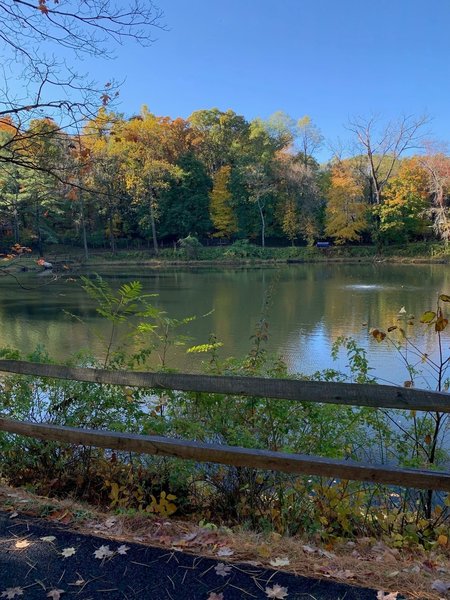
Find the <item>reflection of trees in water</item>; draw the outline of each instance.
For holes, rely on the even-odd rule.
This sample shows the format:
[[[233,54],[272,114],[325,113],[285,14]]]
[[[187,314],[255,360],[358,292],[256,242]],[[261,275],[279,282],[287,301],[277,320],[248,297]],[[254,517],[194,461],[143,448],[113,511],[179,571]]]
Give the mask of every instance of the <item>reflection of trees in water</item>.
[[[241,356],[251,347],[250,338],[261,315],[266,296],[270,297],[267,314],[270,337],[268,349],[285,354],[295,371],[300,363],[317,369],[332,365],[329,350],[332,342],[341,334],[354,337],[375,356],[388,357],[386,347],[381,347],[368,334],[371,326],[384,328],[397,323],[398,311],[403,306],[418,319],[423,311],[435,307],[437,293],[450,293],[450,276],[445,265],[376,265],[306,264],[272,268],[176,269],[158,270],[121,268],[104,273],[105,278],[118,286],[128,280],[141,279],[146,292],[160,294],[153,301],[176,319],[195,314],[199,317],[182,331],[193,336],[192,344],[206,342],[210,333],[215,333],[224,344],[223,354]],[[49,286],[24,293],[13,285],[2,282],[0,312],[0,345],[8,345],[28,351],[40,343],[45,344],[52,355],[57,358],[87,346],[95,352],[100,346],[94,332],[94,326],[106,332],[110,326],[96,315],[94,306],[77,284],[58,281]],[[184,349],[180,349],[171,365],[186,369],[200,358],[185,355]],[[426,349],[433,347],[433,333],[417,323],[408,329],[421,331]],[[86,326],[71,320],[62,310],[76,314],[86,321]],[[199,316],[213,309],[213,313],[204,319]]]

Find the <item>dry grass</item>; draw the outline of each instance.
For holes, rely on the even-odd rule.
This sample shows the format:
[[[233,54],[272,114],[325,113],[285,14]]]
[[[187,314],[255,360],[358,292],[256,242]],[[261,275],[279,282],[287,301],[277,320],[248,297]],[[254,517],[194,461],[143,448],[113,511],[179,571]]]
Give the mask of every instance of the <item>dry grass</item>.
[[[248,562],[268,567],[277,558],[287,558],[290,563],[281,569],[298,575],[326,578],[386,592],[399,592],[407,598],[417,600],[439,600],[443,596],[430,588],[434,580],[450,581],[450,549],[446,547],[435,551],[395,549],[389,548],[381,542],[367,538],[333,547],[322,547],[313,542],[296,537],[283,537],[275,533],[264,535],[241,531],[231,531],[225,528],[201,527],[192,522],[146,515],[128,516],[102,512],[92,507],[69,499],[61,500],[38,496],[24,490],[0,485],[0,510],[42,517],[65,525],[82,533],[99,535],[104,538],[127,542],[137,542],[165,548],[177,549],[204,556],[215,557],[222,551],[221,560]]]

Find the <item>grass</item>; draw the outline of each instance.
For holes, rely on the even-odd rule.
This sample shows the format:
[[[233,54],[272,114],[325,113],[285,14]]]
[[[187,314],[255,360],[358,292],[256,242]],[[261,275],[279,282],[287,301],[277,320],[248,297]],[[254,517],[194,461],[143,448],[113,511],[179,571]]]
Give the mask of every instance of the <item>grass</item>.
[[[90,258],[86,262],[81,248],[59,245],[49,245],[46,250],[45,258],[50,261],[61,263],[74,261],[90,266],[97,266],[130,262],[148,264],[159,266],[173,264],[249,264],[256,263],[260,264],[283,263],[289,261],[312,262],[335,261],[367,261],[378,260],[390,262],[447,262],[450,258],[450,250],[441,243],[421,242],[399,245],[385,246],[380,253],[374,245],[358,246],[332,246],[326,249],[301,246],[291,247],[268,247],[264,248],[240,241],[228,246],[199,247],[192,254],[182,249],[162,248],[156,257],[151,250],[130,250],[120,249],[114,255],[108,250],[93,249],[90,253]],[[16,261],[17,268],[25,267],[32,268],[36,267],[37,255],[31,255]]]

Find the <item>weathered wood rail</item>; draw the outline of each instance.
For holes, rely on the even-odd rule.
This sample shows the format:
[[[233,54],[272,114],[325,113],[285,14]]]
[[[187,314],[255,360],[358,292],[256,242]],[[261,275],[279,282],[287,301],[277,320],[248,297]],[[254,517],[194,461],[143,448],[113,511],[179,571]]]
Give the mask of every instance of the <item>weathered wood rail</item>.
[[[195,442],[189,440],[82,429],[36,423],[14,421],[6,418],[0,418],[0,431],[32,437],[78,445],[88,445],[147,454],[170,456],[184,459],[271,470],[387,484],[421,489],[450,491],[450,472],[401,468],[299,454],[293,454]],[[125,371],[113,371],[6,360],[0,360],[0,371],[9,373],[121,386],[199,392],[207,392],[235,396],[248,396],[304,402],[313,402],[439,412],[450,412],[450,394],[381,385],[367,385],[242,377],[213,376]]]

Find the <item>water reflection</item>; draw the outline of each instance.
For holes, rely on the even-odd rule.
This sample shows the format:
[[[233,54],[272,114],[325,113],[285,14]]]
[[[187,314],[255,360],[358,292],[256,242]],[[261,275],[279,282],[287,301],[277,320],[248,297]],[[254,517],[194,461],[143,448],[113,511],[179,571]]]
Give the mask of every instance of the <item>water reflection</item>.
[[[432,352],[434,333],[420,325],[408,325],[405,317],[398,314],[403,305],[407,314],[421,315],[423,311],[435,307],[437,293],[450,292],[449,269],[444,265],[284,265],[278,268],[170,269],[163,270],[119,268],[103,270],[102,275],[117,286],[132,279],[142,280],[146,292],[160,294],[153,301],[174,317],[210,314],[189,324],[184,332],[191,336],[193,345],[206,342],[210,333],[215,333],[224,344],[224,354],[240,357],[249,349],[251,336],[267,297],[269,296],[270,349],[283,355],[292,371],[308,373],[334,365],[330,353],[333,341],[340,335],[353,336],[369,353],[376,373],[389,381],[402,382],[409,377],[395,356],[395,351],[384,344],[378,344],[369,334],[370,327],[384,327],[401,323],[411,332],[420,331],[425,350]],[[27,291],[21,290],[14,281],[3,278],[0,282],[0,343],[27,351],[39,344],[45,345],[54,357],[66,356],[84,347],[88,347],[99,355],[103,348],[95,332],[106,334],[109,326],[96,314],[94,304],[82,291],[78,282],[61,281]],[[185,370],[199,370],[199,359],[178,348],[172,358],[172,365]],[[72,313],[84,321],[84,326],[67,314]],[[342,356],[336,366],[344,367],[347,361]]]

